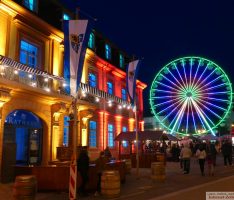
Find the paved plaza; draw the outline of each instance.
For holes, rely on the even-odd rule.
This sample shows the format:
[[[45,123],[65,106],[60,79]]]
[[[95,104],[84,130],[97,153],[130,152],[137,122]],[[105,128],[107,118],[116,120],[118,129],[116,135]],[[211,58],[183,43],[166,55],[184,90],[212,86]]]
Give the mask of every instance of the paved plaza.
[[[178,162],[167,162],[166,169],[166,179],[164,182],[152,181],[151,178],[151,169],[140,169],[139,176],[137,179],[136,174],[136,170],[132,168],[131,174],[127,175],[126,179],[126,183],[121,184],[121,192],[119,197],[114,199],[125,200],[160,200],[158,199],[167,200],[171,199],[176,200],[194,200],[201,200],[205,199],[206,192],[211,191],[230,191],[234,192],[234,166],[224,167],[223,163],[223,159],[221,155],[217,158],[217,165],[215,169],[215,176],[201,176],[199,169],[199,166],[195,158],[191,160],[191,170],[190,174],[184,174],[180,168]],[[68,200],[68,192],[38,192],[36,196],[36,200]],[[5,200],[12,199],[12,184],[0,184],[0,199]],[[79,197],[76,199],[92,200],[107,199],[101,196],[95,198],[93,194],[91,194],[87,197]]]

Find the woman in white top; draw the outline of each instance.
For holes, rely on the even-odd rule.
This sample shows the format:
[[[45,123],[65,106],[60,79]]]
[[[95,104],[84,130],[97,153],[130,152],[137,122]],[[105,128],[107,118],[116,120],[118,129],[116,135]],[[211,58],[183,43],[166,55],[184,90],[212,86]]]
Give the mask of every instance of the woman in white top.
[[[203,144],[201,144],[197,150],[196,153],[196,157],[198,158],[199,162],[200,169],[202,177],[203,176],[205,176],[204,171],[205,161],[206,157],[206,153],[205,148]]]

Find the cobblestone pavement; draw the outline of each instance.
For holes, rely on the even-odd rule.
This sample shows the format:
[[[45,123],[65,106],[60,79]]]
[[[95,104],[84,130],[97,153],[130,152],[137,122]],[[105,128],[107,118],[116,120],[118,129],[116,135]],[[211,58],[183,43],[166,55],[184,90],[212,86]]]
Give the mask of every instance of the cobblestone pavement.
[[[152,181],[151,176],[151,169],[140,169],[139,173],[139,177],[136,177],[136,170],[132,168],[131,174],[127,175],[126,182],[127,183],[121,184],[121,189],[120,196],[114,199],[125,200],[147,200],[145,199],[157,200],[161,199],[166,200],[171,200],[169,199],[178,200],[183,200],[192,199],[205,200],[205,192],[210,191],[234,191],[234,166],[223,167],[223,161],[221,154],[217,159],[217,165],[215,169],[215,176],[201,176],[199,169],[199,166],[195,158],[191,160],[191,170],[190,174],[184,174],[180,168],[178,162],[167,162],[166,169],[166,178],[164,182]],[[38,192],[36,196],[36,200],[68,200],[68,193],[64,192],[50,192],[44,193]],[[8,200],[12,199],[12,184],[0,184],[0,200]],[[95,197],[92,193],[87,197],[77,197],[77,199],[95,200],[105,199],[103,196]]]

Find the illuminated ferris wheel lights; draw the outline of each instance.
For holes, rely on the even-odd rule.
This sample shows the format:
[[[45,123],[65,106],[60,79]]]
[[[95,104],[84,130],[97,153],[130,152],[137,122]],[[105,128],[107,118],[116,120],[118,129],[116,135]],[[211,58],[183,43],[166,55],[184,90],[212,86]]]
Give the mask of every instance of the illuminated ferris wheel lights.
[[[180,86],[178,85],[174,82],[167,78],[168,77],[163,76],[163,78],[164,78],[171,83],[176,87],[177,91],[180,91],[182,89],[183,92],[185,89],[182,85],[182,88],[180,84]],[[172,87],[172,89],[176,89],[174,88]],[[159,83],[160,83],[160,82],[159,81]],[[171,88],[171,87],[170,86],[170,88]]]
[[[175,104],[182,103],[182,100],[181,100],[179,101],[178,101],[174,103],[173,103],[169,106],[157,113],[159,115],[164,112],[166,111],[175,105]]]
[[[183,102],[184,101],[180,101],[178,105],[176,105],[176,107],[170,111],[170,112],[167,116],[166,114],[166,118],[165,116],[162,121],[163,121],[169,117],[172,113],[176,111],[176,110]]]
[[[206,116],[207,116],[199,107],[196,103],[195,101],[192,101],[194,107],[198,114],[199,114],[201,120],[202,118],[203,121],[210,130],[210,126],[205,117]],[[207,117],[208,119],[210,118],[208,117]]]
[[[171,62],[163,68],[156,76],[151,87],[150,100],[152,111],[155,116],[169,132],[174,133],[185,134],[189,133],[198,134],[198,130],[202,128],[206,132],[213,132],[212,130],[224,119],[231,108],[230,103],[232,100],[232,88],[229,79],[220,67],[211,61],[197,57],[186,57]],[[158,118],[159,115],[164,117]]]

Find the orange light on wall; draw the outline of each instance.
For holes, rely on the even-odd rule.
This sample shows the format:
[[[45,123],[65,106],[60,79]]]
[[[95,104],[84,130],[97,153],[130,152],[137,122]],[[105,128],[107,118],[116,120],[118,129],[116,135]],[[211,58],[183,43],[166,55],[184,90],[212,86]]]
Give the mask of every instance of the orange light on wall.
[[[112,71],[112,74],[117,77],[121,78],[125,78],[125,75],[120,73],[116,71]]]
[[[107,133],[108,135],[107,131],[108,117],[109,114],[105,112],[101,111],[99,113],[99,118],[100,130],[99,128],[100,132],[99,131],[100,135],[100,139],[99,143],[100,145],[100,147],[103,151],[106,147],[107,141],[107,136],[108,138]]]
[[[140,128],[139,126],[140,131],[144,131],[144,121],[140,121],[139,124]]]
[[[53,131],[52,134],[52,160],[56,160],[57,154],[57,148],[59,145],[59,126],[53,126],[52,131]]]
[[[115,128],[117,135],[122,131],[122,116],[116,115],[115,118]]]
[[[129,121],[129,131],[134,131],[135,125],[135,119],[133,118],[131,118],[127,121]]]

